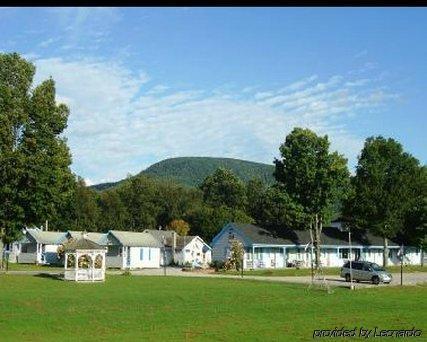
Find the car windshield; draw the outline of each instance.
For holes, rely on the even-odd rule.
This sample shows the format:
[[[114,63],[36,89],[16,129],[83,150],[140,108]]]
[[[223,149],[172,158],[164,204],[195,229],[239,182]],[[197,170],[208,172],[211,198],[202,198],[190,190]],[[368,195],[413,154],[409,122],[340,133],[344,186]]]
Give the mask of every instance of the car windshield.
[[[385,269],[377,264],[376,263],[372,263],[371,266],[374,271],[385,271]]]

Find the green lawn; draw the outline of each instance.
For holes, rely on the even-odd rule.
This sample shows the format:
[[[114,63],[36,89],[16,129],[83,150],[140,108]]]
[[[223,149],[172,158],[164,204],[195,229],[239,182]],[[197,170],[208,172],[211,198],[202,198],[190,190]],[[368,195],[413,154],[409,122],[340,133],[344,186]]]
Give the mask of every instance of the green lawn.
[[[307,276],[311,275],[311,269],[307,268],[301,269],[289,268],[284,269],[269,269],[247,270],[244,271],[244,275],[263,276]],[[403,272],[406,273],[423,272],[427,272],[427,266],[422,267],[418,265],[409,265],[403,267]],[[340,275],[340,268],[324,268],[322,272],[326,275]],[[386,268],[389,272],[396,273],[400,272],[400,266],[390,266]],[[221,271],[218,273],[227,274],[240,274],[240,272],[234,271]]]
[[[63,271],[65,267],[57,266],[40,265],[32,264],[27,264],[9,263],[8,268],[12,271],[58,271],[56,270]]]
[[[274,340],[301,341],[311,340],[314,329],[331,329],[344,326],[350,328],[356,327],[391,329],[410,329],[415,326],[427,333],[427,286],[407,287],[389,287],[362,289],[352,292],[344,288],[336,288],[332,294],[319,290],[307,290],[307,286],[234,279],[130,276],[108,276],[105,283],[89,284],[79,284],[42,277],[26,276],[0,275],[0,341],[67,341],[112,340],[116,341],[167,340],[270,341]]]

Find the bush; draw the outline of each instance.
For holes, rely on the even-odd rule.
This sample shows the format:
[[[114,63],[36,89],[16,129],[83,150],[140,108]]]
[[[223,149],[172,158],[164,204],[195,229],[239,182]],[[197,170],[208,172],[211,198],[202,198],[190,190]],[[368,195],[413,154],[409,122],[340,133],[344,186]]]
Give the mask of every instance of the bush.
[[[222,269],[224,269],[225,263],[225,262],[217,260],[210,262],[210,267],[214,268],[217,272]]]

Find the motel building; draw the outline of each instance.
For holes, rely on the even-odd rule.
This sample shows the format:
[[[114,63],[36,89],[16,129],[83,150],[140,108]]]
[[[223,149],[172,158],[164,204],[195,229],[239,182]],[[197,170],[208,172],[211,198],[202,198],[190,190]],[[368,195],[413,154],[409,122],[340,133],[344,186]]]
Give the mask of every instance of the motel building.
[[[235,239],[240,241],[244,247],[244,269],[280,268],[291,267],[297,265],[301,267],[311,267],[311,261],[310,232],[290,230],[281,236],[276,236],[266,229],[250,224],[236,223],[232,222],[225,225],[212,241],[212,261],[226,261],[230,256],[230,250],[231,242]],[[340,267],[350,258],[348,240],[348,233],[340,229],[340,223],[333,226],[323,228],[321,239],[321,262],[323,267]],[[383,238],[367,233],[363,234],[352,232],[352,260],[363,260],[383,265]],[[422,253],[417,247],[405,246],[404,264],[416,265],[421,264]],[[400,261],[398,254],[400,246],[394,242],[389,240],[389,250],[388,261],[389,265],[399,265]],[[313,259],[315,255],[315,251],[313,251]]]

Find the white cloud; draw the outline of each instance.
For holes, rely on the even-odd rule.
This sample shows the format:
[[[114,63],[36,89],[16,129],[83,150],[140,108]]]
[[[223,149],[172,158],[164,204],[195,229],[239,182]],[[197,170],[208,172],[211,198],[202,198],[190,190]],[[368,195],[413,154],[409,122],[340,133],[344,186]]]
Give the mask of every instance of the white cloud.
[[[308,127],[321,134],[328,134],[334,148],[345,154],[353,163],[363,143],[363,138],[352,133],[345,123],[348,116],[374,112],[398,96],[388,92],[378,85],[374,86],[367,82],[364,87],[350,85],[359,81],[336,75],[321,81],[314,75],[276,89],[258,92],[252,95],[243,89],[214,91],[200,90],[175,90],[160,84],[150,84],[148,76],[144,73],[135,73],[116,63],[86,59],[68,61],[60,58],[36,59],[38,82],[52,75],[56,82],[58,99],[67,103],[72,108],[67,133],[74,161],[73,169],[91,182],[110,181],[125,177],[129,172],[134,174],[155,161],[174,156],[219,156],[239,158],[270,163],[278,153],[278,147],[294,126]]]

